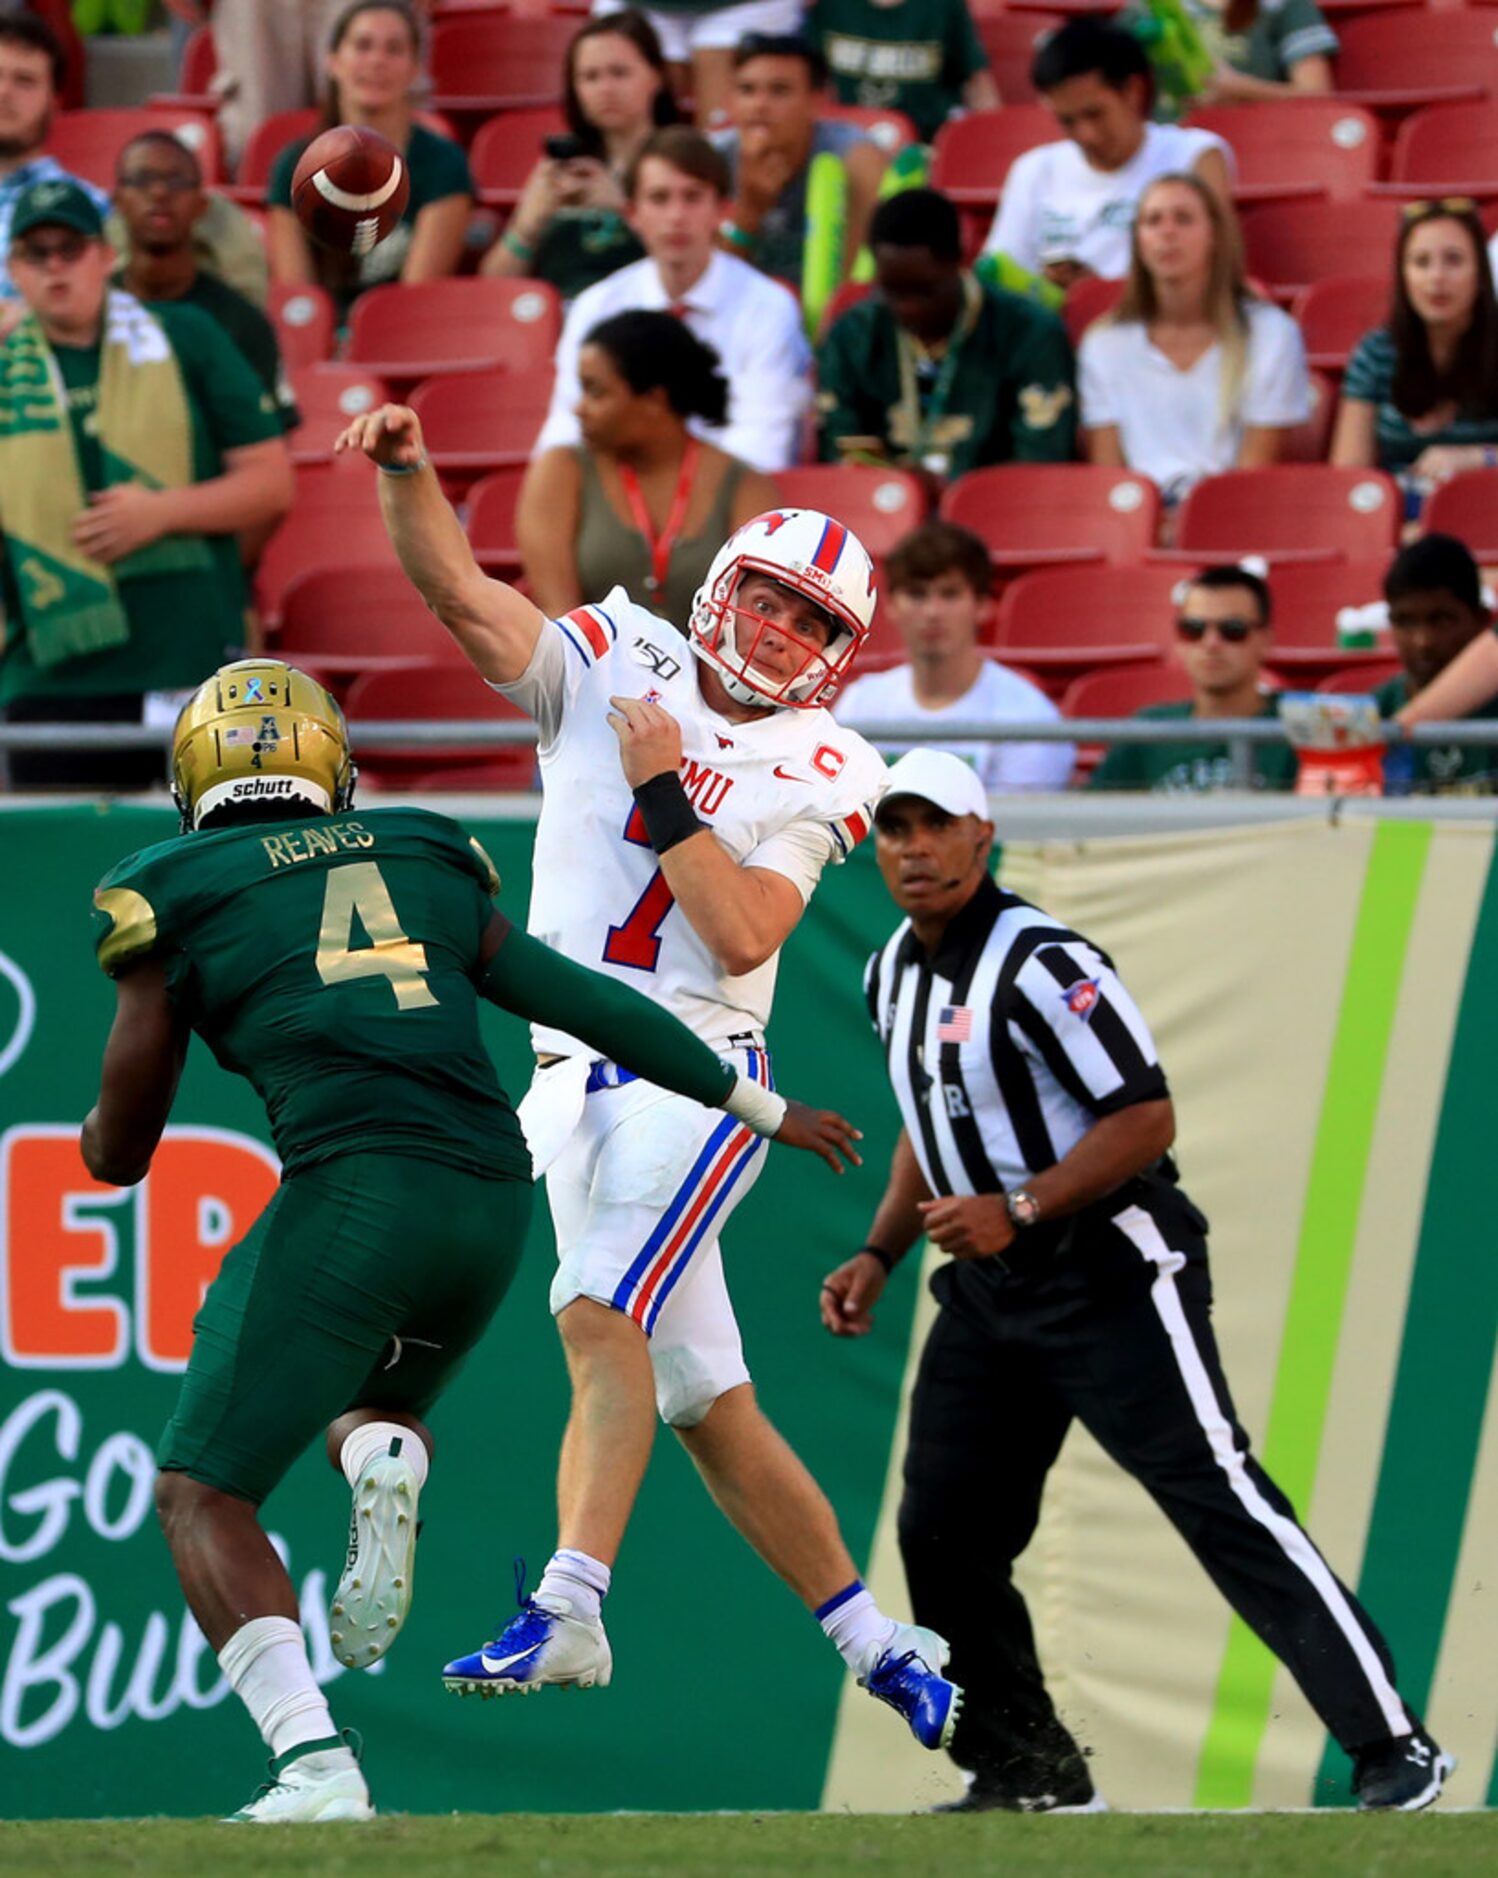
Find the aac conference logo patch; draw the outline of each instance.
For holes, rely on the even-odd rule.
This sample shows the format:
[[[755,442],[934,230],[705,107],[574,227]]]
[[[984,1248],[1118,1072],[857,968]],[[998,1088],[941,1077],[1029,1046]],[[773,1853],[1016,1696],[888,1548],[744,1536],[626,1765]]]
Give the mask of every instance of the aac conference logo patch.
[[[0,951],[0,1077],[8,1072],[20,1059],[28,1045],[35,1021],[36,999],[29,979],[22,969],[4,953]]]
[[[1099,980],[1088,977],[1064,989],[1061,995],[1068,1010],[1083,1022],[1089,1022],[1100,998]]]

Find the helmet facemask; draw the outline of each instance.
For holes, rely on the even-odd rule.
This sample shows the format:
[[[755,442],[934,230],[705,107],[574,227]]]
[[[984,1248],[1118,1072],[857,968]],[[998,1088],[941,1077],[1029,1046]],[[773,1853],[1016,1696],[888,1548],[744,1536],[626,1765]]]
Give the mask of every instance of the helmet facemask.
[[[715,668],[727,692],[738,704],[761,708],[819,708],[830,702],[857,648],[860,637],[836,613],[821,593],[808,593],[782,568],[741,561],[726,583],[722,598],[702,594],[692,616],[692,646],[697,655]],[[826,644],[820,646],[789,625],[736,604],[746,581],[761,575],[783,591],[811,604],[829,628]],[[756,661],[765,636],[771,635],[797,653],[796,663],[783,674],[771,673]]]

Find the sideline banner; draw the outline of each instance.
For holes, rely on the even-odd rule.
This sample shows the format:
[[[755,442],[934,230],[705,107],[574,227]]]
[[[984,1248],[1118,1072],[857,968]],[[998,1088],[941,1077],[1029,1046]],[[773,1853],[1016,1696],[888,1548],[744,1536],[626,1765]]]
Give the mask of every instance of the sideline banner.
[[[1211,1218],[1219,1333],[1242,1419],[1324,1550],[1390,1635],[1406,1694],[1462,1762],[1452,1797],[1491,1803],[1498,1702],[1489,1667],[1498,1657],[1498,1429],[1489,1390],[1498,1302],[1489,1195],[1491,1064],[1498,1059],[1498,919],[1489,828],[1355,821],[1010,849],[1005,878],[1110,949],[1156,1031],[1177,1102],[1184,1182]],[[172,831],[168,812],[70,806],[0,813],[0,1617],[0,1752],[9,1812],[31,1816],[219,1812],[241,1802],[255,1783],[261,1747],[182,1607],[151,1512],[152,1449],[171,1405],[201,1290],[276,1179],[257,1101],[194,1044],[167,1142],[141,1189],[96,1188],[76,1155],[114,998],[90,956],[88,910],[93,883],[123,854]],[[342,1561],[347,1490],[318,1454],[302,1461],[265,1509],[303,1598],[304,1623],[338,1721],[364,1731],[371,1785],[386,1811],[906,1807],[956,1791],[952,1774],[847,1680],[813,1624],[716,1514],[671,1437],[662,1435],[608,1605],[615,1684],[574,1702],[459,1703],[435,1679],[444,1659],[492,1634],[511,1604],[513,1557],[539,1568],[554,1538],[553,1477],[567,1391],[545,1298],[554,1251],[543,1205],[514,1291],[458,1386],[439,1410],[413,1617],[379,1674],[340,1674],[327,1646],[324,1605]],[[781,1087],[848,1112],[866,1131],[866,1169],[842,1179],[780,1150],[734,1220],[727,1256],[751,1365],[767,1409],[830,1492],[852,1549],[892,1608],[905,1608],[894,1539],[904,1383],[924,1328],[913,1259],[888,1290],[874,1337],[834,1346],[816,1326],[817,1282],[861,1238],[881,1185],[896,1121],[859,991],[863,959],[894,921],[866,849],[829,875],[785,955],[772,1037]],[[1299,1805],[1345,1801],[1345,1764],[1270,1658],[1239,1628],[1146,1497],[1075,1432],[1052,1479],[1040,1532],[1021,1569],[1056,1694],[1117,1806]],[[469,819],[504,877],[507,910],[524,911],[533,826]],[[521,1026],[495,1014],[490,1035],[502,1077],[518,1095],[529,1065]]]

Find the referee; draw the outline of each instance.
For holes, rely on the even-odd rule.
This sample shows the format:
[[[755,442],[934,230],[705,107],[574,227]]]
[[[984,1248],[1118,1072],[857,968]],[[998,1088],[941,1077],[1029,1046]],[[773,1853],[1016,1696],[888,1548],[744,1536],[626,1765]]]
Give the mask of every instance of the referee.
[[[924,1233],[950,1256],[931,1285],[939,1307],[914,1390],[898,1533],[915,1619],[952,1640],[951,1674],[968,1692],[950,1751],[970,1776],[968,1795],[948,1810],[1101,1810],[1083,1753],[1057,1716],[1037,1659],[1029,1616],[1010,1571],[1035,1530],[1045,1478],[1074,1416],[1155,1498],[1232,1606],[1289,1668],[1326,1727],[1352,1757],[1359,1806],[1413,1810],[1434,1801],[1453,1764],[1399,1698],[1387,1645],[1298,1524],[1291,1506],[1251,1456],[1220,1366],[1211,1325],[1205,1220],[1176,1183],[1173,1109],[1148,1028],[1101,950],[994,883],[988,872],[993,830],[976,774],[955,756],[927,748],[898,761],[876,814],[876,856],[887,888],[906,918],[866,969],[866,995],[904,1123],[867,1245],[825,1280],[821,1316],[833,1335],[864,1335],[890,1269]]]

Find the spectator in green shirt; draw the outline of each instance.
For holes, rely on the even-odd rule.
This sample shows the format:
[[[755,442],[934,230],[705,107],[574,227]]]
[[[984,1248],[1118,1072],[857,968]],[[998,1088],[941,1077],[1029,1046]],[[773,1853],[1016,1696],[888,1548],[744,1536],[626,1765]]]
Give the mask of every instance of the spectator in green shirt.
[[[1001,99],[966,0],[814,0],[806,19],[806,36],[823,49],[837,97],[844,104],[902,112],[913,121],[920,139],[929,142],[955,109],[978,110],[998,108]]]
[[[6,633],[0,657],[0,699],[11,722],[144,721],[151,694],[188,688],[242,640],[245,593],[237,536],[273,523],[292,503],[292,471],[279,423],[249,365],[217,324],[197,308],[166,303],[150,309],[109,282],[114,260],[95,201],[67,179],[37,182],[15,202],[9,268],[29,311],[0,349],[0,603]],[[165,778],[162,750],[14,753],[13,784],[140,788]]]
[[[1492,615],[1484,599],[1476,560],[1463,542],[1449,535],[1427,534],[1406,546],[1392,563],[1383,581],[1390,628],[1403,671],[1374,691],[1382,716],[1394,717],[1453,663],[1468,645],[1491,633]],[[1412,792],[1489,794],[1498,791],[1498,745],[1412,745],[1409,787]],[[1482,721],[1498,720],[1498,696],[1467,710],[1464,715]]]
[[[1148,707],[1135,715],[1141,718],[1202,724],[1196,731],[1184,731],[1180,742],[1116,744],[1107,754],[1089,781],[1092,789],[1200,793],[1236,787],[1229,744],[1211,735],[1202,720],[1278,716],[1278,697],[1264,687],[1263,669],[1270,647],[1271,598],[1265,579],[1241,565],[1210,568],[1192,577],[1185,587],[1176,623],[1177,655],[1189,695],[1180,702]],[[1294,751],[1282,742],[1251,745],[1251,787],[1260,790],[1291,790],[1298,770]]]
[[[1315,0],[1182,0],[1183,7],[1195,24],[1217,68],[1212,85],[1193,103],[1237,104],[1289,96],[1330,93],[1334,88],[1333,64],[1340,43]],[[1167,121],[1173,114],[1173,101],[1162,94],[1156,98],[1155,117]]]
[[[933,189],[909,189],[888,198],[875,210],[870,229],[878,291],[843,314],[831,327],[818,351],[820,453],[823,459],[894,463],[951,479],[983,466],[1014,461],[1062,462],[1074,455],[1076,417],[1071,348],[1059,318],[1016,295],[981,285],[963,265],[958,213],[949,199]]]

